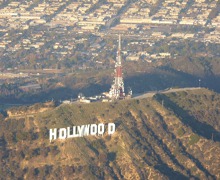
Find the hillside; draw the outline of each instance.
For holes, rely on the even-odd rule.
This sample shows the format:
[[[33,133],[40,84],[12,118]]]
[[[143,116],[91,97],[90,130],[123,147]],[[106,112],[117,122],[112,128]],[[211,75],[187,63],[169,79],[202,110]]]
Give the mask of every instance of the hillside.
[[[200,89],[193,91],[187,91],[165,94],[157,94],[152,98],[127,100],[110,103],[101,103],[62,105],[58,107],[51,108],[46,111],[31,115],[7,117],[0,116],[0,179],[6,179],[100,179],[187,179],[191,178],[198,179],[220,179],[220,158],[219,154],[220,150],[220,112],[219,108],[220,98],[220,94],[215,93],[206,89]],[[109,123],[116,123],[116,132],[112,135],[78,137],[64,140],[55,140],[50,143],[49,138],[49,129],[54,128],[63,128],[88,124]]]

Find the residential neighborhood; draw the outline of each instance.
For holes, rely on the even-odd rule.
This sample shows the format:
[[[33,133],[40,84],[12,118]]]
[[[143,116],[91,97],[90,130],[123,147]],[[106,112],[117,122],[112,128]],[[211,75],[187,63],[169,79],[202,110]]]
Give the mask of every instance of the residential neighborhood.
[[[4,1],[0,2],[2,4],[0,8],[0,51],[10,55],[17,51],[34,49],[35,52],[42,53],[42,50],[49,46],[51,53],[56,54],[61,59],[67,58],[67,54],[71,54],[78,44],[74,37],[69,38],[67,34],[89,33],[102,37],[106,34],[125,34],[146,35],[154,41],[158,39],[170,38],[189,39],[196,39],[200,41],[214,43],[220,43],[220,25],[219,0],[210,1],[202,0],[182,0],[178,1],[174,0],[144,0],[131,2],[124,0],[117,1],[113,0],[101,1],[94,0],[94,1],[85,0],[81,1],[69,1],[56,0],[52,1],[11,1],[7,3]],[[194,32],[182,32],[180,28],[190,27],[200,29]],[[170,31],[163,32],[163,27],[168,27],[173,28],[177,26],[180,32],[174,32]],[[82,40],[77,41],[81,43],[89,40],[88,39]],[[54,33],[50,37],[48,33]],[[151,29],[157,28],[156,32]],[[98,43],[101,46],[102,41]],[[157,30],[161,27],[161,31]],[[56,36],[60,37],[60,41]],[[203,32],[205,28],[206,32]],[[93,52],[89,50],[87,52]],[[149,32],[153,33],[147,34]]]
[[[16,78],[25,78],[27,72],[29,76],[38,77],[43,74],[48,74],[60,71],[70,72],[81,69],[106,69],[113,67],[117,49],[117,38],[118,34],[122,34],[122,49],[123,61],[132,62],[144,62],[149,66],[159,66],[170,59],[175,59],[185,54],[187,50],[182,51],[182,45],[185,48],[192,46],[196,48],[187,49],[196,56],[209,57],[220,57],[219,52],[211,49],[218,47],[220,43],[220,0],[215,0],[211,1],[207,0],[132,0],[84,0],[66,1],[62,0],[44,1],[40,0],[26,1],[2,1],[0,3],[0,53],[1,57],[0,66],[0,79],[8,79],[5,77]],[[209,49],[212,51],[204,53],[201,48]],[[37,83],[35,79],[33,83]]]

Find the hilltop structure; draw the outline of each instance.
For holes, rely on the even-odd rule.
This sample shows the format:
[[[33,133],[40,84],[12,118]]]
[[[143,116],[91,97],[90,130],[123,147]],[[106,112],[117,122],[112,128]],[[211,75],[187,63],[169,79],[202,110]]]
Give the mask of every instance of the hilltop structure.
[[[124,89],[124,83],[122,70],[122,66],[121,49],[121,37],[119,34],[119,42],[117,54],[117,58],[115,63],[114,78],[113,82],[109,91],[110,92],[105,92],[100,96],[98,96],[86,98],[84,96],[80,95],[78,97],[78,101],[80,102],[89,103],[92,101],[96,101],[109,102],[116,100],[121,100],[129,98],[133,97],[132,96],[132,91],[130,87],[126,96]]]
[[[119,42],[117,55],[117,59],[115,65],[115,74],[112,86],[111,87],[109,93],[109,97],[112,99],[124,99],[125,97],[124,87],[124,83],[122,75],[122,70],[121,53],[121,35],[119,35]]]

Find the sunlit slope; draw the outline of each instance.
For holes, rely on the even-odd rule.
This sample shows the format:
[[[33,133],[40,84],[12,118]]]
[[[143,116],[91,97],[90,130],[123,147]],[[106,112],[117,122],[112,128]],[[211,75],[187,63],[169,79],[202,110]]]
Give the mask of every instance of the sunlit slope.
[[[220,95],[205,89],[198,90],[156,95],[152,98],[119,101],[111,103],[100,103],[64,105],[49,110],[41,113],[10,118],[0,121],[0,144],[2,150],[0,154],[1,161],[0,166],[0,177],[34,179],[46,177],[48,179],[170,179],[187,179],[192,176],[197,179],[220,178],[220,158],[219,154],[220,150],[219,136],[220,122],[219,107],[220,99]],[[50,143],[48,134],[50,128],[65,128],[71,126],[87,124],[110,123],[116,123],[116,132],[111,136],[106,133],[102,136],[93,136],[81,137],[63,140],[55,140]]]

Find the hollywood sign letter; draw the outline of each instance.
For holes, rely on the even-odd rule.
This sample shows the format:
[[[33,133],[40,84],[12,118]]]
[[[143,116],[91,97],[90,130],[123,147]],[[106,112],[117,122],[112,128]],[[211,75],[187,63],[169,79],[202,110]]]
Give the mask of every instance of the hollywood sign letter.
[[[57,138],[62,140],[63,139],[69,138],[80,137],[91,135],[103,135],[105,131],[105,125],[102,123],[101,123],[97,125],[95,124],[91,124],[78,126],[74,126],[70,127],[57,129],[58,128],[52,129],[50,129],[49,134],[50,142],[53,140],[57,139]],[[114,133],[115,131],[115,124],[113,123],[108,123],[108,135],[110,135]]]

